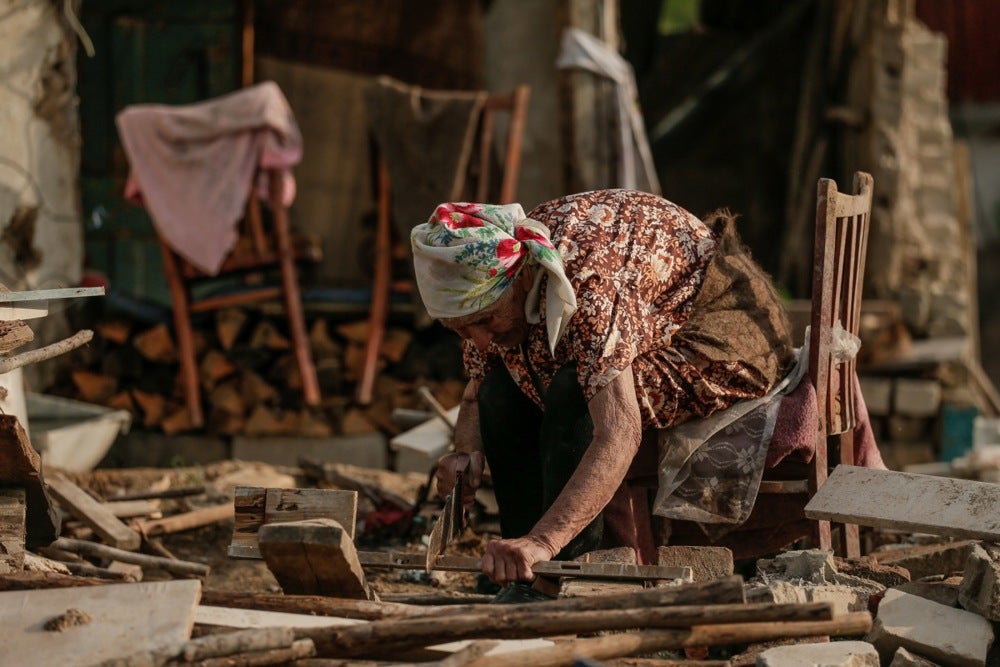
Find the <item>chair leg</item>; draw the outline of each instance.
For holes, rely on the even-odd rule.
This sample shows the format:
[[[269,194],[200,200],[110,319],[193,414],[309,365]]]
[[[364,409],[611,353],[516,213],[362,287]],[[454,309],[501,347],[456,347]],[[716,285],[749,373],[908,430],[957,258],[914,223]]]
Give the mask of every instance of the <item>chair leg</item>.
[[[199,428],[205,424],[201,404],[197,363],[190,315],[188,294],[183,282],[172,250],[161,239],[160,244],[163,257],[164,269],[170,293],[177,341],[182,383],[184,388],[185,399],[192,427]]]
[[[374,253],[374,272],[370,310],[368,335],[361,375],[358,383],[356,399],[360,405],[369,405],[373,399],[374,385],[378,369],[379,350],[383,339],[388,316],[391,288],[391,232],[389,228],[391,212],[388,168],[384,160],[379,160],[379,204]]]
[[[277,198],[272,211],[274,218],[280,261],[282,284],[288,321],[294,347],[294,351],[302,382],[304,399],[307,405],[315,406],[320,404],[321,399],[315,366],[312,358],[301,300],[297,273],[295,267],[291,238],[286,209],[279,204],[281,198]]]

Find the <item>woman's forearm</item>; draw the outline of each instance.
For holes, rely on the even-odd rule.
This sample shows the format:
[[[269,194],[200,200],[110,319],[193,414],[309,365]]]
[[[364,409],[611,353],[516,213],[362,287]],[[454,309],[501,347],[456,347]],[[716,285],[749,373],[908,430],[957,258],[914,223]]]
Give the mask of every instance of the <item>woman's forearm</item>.
[[[641,420],[630,367],[591,400],[589,407],[594,423],[594,437],[576,469],[553,504],[532,529],[528,536],[547,546],[554,555],[587,526],[605,507],[620,486],[639,448],[641,440]]]

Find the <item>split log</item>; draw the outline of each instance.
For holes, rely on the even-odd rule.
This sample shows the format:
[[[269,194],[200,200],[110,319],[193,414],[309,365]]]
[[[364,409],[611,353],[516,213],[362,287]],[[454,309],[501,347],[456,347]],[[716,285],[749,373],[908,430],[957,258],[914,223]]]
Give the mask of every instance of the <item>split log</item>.
[[[164,518],[138,522],[139,531],[148,536],[155,536],[180,532],[232,519],[233,515],[233,507],[227,503],[198,509]]]
[[[283,351],[291,348],[291,341],[279,331],[273,323],[267,320],[262,320],[257,324],[252,333],[249,344],[251,348],[258,349],[264,349],[276,351]]]
[[[130,573],[122,572],[118,572],[105,568],[98,567],[84,562],[65,562],[61,563],[74,575],[104,579],[114,582],[136,582],[141,580],[141,577],[136,577]]]
[[[159,425],[166,435],[174,435],[195,429],[190,412],[186,406],[182,406],[170,411],[168,415],[162,419]]]
[[[290,647],[294,640],[294,631],[290,628],[275,627],[271,628],[260,628],[210,635],[188,641],[181,650],[180,657],[186,662],[193,662],[210,658],[240,653]]]
[[[216,332],[221,345],[224,350],[230,350],[238,337],[247,319],[247,314],[242,309],[236,308],[228,308],[217,311],[216,316]]]
[[[221,383],[214,388],[209,394],[208,400],[213,409],[224,411],[233,415],[241,415],[246,411],[246,406],[236,378]]]
[[[640,628],[687,628],[706,625],[727,625],[790,621],[805,622],[827,621],[833,617],[833,606],[829,603],[784,604],[759,603],[749,604],[702,605],[574,612],[551,612],[543,614],[534,610],[514,610],[496,609],[481,614],[450,615],[445,623],[438,617],[411,618],[376,621],[362,626],[304,629],[301,636],[313,639],[320,654],[332,657],[359,657],[378,651],[382,656],[387,651],[415,648],[445,642],[479,638],[512,639]]]
[[[160,490],[148,490],[117,494],[111,498],[106,499],[110,502],[118,502],[157,499],[179,498],[184,497],[204,494],[206,490],[202,484],[197,486],[168,488]]]
[[[133,339],[133,345],[144,358],[155,363],[162,363],[167,364],[176,362],[178,358],[176,347],[166,324],[159,324],[136,335]]]
[[[603,659],[645,654],[663,650],[675,650],[687,647],[720,646],[783,638],[810,636],[821,634],[833,636],[846,636],[863,635],[871,629],[872,621],[869,612],[853,612],[827,621],[752,623],[734,625],[698,626],[683,630],[652,630],[565,641],[551,647],[487,656],[473,662],[467,667],[522,667],[529,664],[533,667],[555,667],[571,663],[580,658]]]
[[[220,381],[236,372],[237,368],[234,362],[225,356],[222,352],[213,349],[208,351],[204,356],[199,366],[199,379],[203,387],[210,390],[216,386]]]
[[[245,406],[272,405],[279,403],[279,392],[259,375],[248,370],[241,373],[240,387]]]
[[[115,377],[103,375],[89,371],[78,369],[71,371],[71,378],[80,399],[88,403],[103,404],[118,391],[118,381]]]
[[[87,541],[64,538],[60,538],[53,542],[53,547],[97,558],[104,558],[137,564],[144,567],[153,568],[158,568],[176,575],[202,577],[207,576],[210,570],[209,566],[203,564],[145,555],[119,549]]]
[[[416,615],[420,612],[420,608],[410,605],[312,595],[269,594],[250,594],[219,590],[203,590],[200,604],[208,606],[337,617],[364,620],[379,620],[389,618],[400,618]]]
[[[127,320],[114,318],[116,319],[104,317],[95,326],[98,335],[107,340],[117,344],[121,345],[127,342],[131,331],[131,326]]]
[[[313,594],[372,600],[374,595],[367,582],[352,541],[344,527],[334,519],[321,518],[285,523],[272,523],[261,527],[259,533],[259,547],[269,569],[274,575],[284,592],[294,594]]]
[[[311,640],[296,640],[290,647],[260,651],[250,653],[234,654],[224,657],[207,659],[196,663],[192,663],[191,667],[263,667],[272,665],[299,664],[299,660],[309,658],[315,655],[315,648]]]
[[[143,417],[143,425],[148,428],[152,428],[160,425],[164,419],[166,411],[166,399],[160,394],[153,393],[135,389],[132,393],[133,397],[139,408]]]
[[[124,410],[135,415],[136,411],[136,404],[129,390],[120,391],[109,398],[105,403],[106,407],[116,410]]]
[[[122,549],[135,550],[141,546],[141,536],[122,522],[102,503],[96,500],[75,484],[60,474],[53,474],[48,481],[48,488],[65,509],[88,526],[108,544]]]
[[[244,431],[245,435],[251,437],[285,435],[295,433],[297,426],[298,416],[295,412],[274,410],[262,405],[257,405],[246,420]]]

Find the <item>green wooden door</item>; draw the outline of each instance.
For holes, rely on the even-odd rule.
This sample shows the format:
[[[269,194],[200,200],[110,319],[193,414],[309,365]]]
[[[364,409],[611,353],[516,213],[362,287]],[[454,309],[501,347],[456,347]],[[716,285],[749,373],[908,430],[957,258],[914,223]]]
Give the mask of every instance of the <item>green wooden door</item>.
[[[114,125],[115,114],[127,105],[139,103],[185,104],[211,98],[236,89],[239,85],[239,37],[238,2],[213,0],[173,2],[146,2],[138,0],[89,0],[83,4],[82,20],[97,49],[93,59],[81,54],[79,65],[80,112],[83,137],[81,181],[87,267],[105,273],[114,289],[169,305],[169,296],[163,275],[161,256],[150,219],[143,209],[125,201],[122,195],[128,168]]]

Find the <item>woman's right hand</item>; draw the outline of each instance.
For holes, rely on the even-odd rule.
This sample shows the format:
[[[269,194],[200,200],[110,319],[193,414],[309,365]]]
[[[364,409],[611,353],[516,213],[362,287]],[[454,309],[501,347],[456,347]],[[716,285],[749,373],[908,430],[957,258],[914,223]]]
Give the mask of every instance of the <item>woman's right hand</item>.
[[[461,492],[463,508],[468,509],[473,505],[476,491],[481,484],[485,465],[485,458],[482,452],[474,451],[472,452],[453,452],[445,455],[439,461],[435,477],[438,495],[443,500],[453,491],[458,472],[462,473],[463,482]]]

